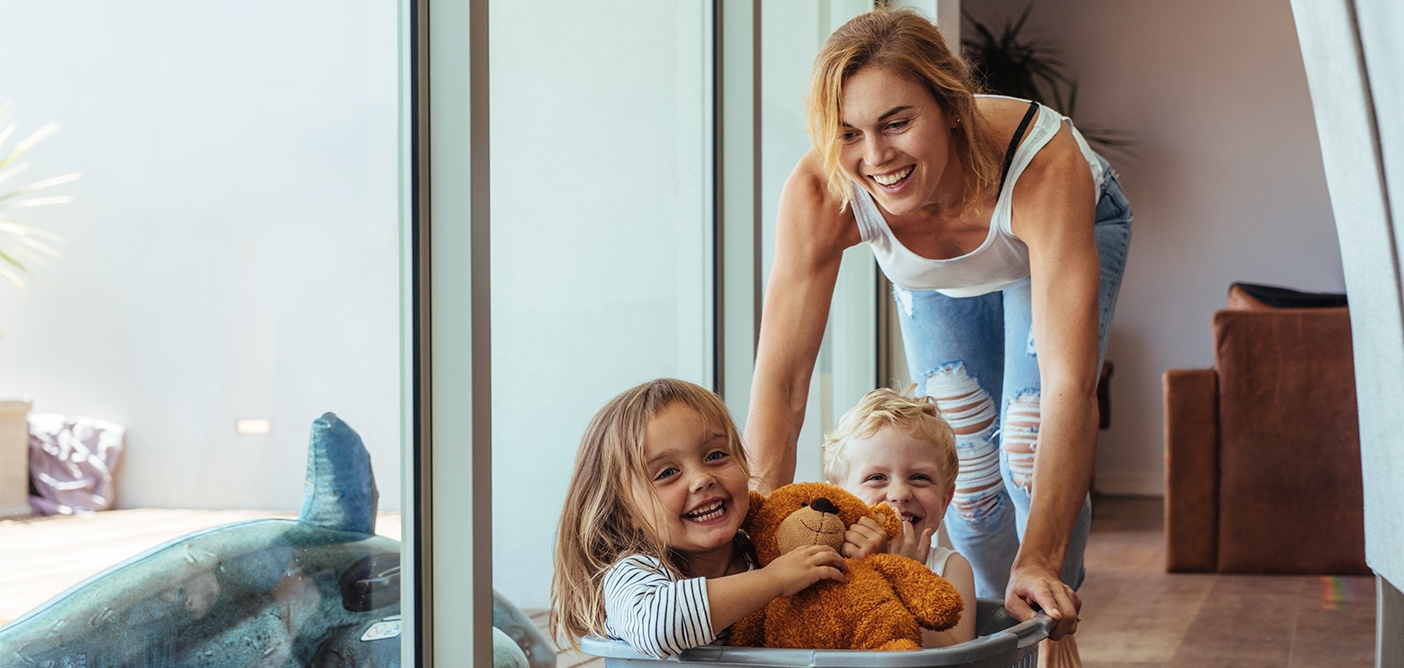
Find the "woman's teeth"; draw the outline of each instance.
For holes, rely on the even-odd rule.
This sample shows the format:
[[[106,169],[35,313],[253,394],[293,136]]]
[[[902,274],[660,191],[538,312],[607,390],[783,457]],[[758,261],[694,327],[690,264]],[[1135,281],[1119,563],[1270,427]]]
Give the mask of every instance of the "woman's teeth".
[[[914,166],[909,166],[899,171],[884,175],[873,175],[872,178],[881,185],[887,186],[891,186],[901,181],[913,172]]]
[[[722,515],[724,511],[724,502],[718,500],[717,502],[683,515],[686,518],[694,521],[705,522],[716,519]]]

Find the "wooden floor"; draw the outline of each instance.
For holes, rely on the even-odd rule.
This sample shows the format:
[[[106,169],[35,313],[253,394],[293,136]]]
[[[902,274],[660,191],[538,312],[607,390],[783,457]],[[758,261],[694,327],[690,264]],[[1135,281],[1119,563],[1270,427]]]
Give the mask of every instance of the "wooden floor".
[[[1087,668],[1235,667],[1373,667],[1375,597],[1373,577],[1191,575],[1163,573],[1164,552],[1160,498],[1098,498],[1086,558],[1088,576],[1080,592],[1084,602],[1078,643]],[[198,529],[239,521],[292,515],[250,511],[198,511],[147,509],[101,513],[84,518],[65,517],[23,521],[0,521],[0,625],[101,570],[163,542]],[[399,515],[381,513],[376,532],[399,539]],[[559,668],[602,667],[602,662],[563,653]],[[527,610],[544,627],[545,611]]]

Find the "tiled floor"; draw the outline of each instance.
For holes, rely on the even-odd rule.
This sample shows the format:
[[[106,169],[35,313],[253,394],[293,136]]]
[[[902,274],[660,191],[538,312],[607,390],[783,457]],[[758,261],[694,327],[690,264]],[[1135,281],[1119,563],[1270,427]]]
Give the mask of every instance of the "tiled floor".
[[[1080,591],[1084,604],[1078,642],[1086,668],[1251,667],[1373,667],[1375,596],[1373,578],[1357,577],[1165,574],[1161,500],[1157,498],[1098,498],[1087,555],[1088,578]],[[103,513],[87,518],[46,519],[27,522],[0,521],[0,624],[106,567],[167,540],[201,528],[274,515],[251,511],[179,511],[151,509]],[[381,513],[377,533],[399,538],[399,515]],[[564,654],[559,668],[603,665],[580,655]],[[528,611],[544,627],[545,611]]]

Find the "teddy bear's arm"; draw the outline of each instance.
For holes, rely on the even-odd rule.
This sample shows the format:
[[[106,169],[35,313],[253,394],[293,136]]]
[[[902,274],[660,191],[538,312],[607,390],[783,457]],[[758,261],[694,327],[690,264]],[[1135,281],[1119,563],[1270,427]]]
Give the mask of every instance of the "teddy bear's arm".
[[[764,630],[766,614],[766,607],[762,607],[739,620],[731,626],[731,633],[728,641],[731,646],[754,647],[764,647]]]
[[[938,631],[949,629],[958,623],[961,617],[963,605],[962,598],[953,585],[943,578],[934,574],[924,565],[909,558],[893,554],[875,554],[866,558],[876,571],[888,580],[907,609],[914,615],[921,626]]]

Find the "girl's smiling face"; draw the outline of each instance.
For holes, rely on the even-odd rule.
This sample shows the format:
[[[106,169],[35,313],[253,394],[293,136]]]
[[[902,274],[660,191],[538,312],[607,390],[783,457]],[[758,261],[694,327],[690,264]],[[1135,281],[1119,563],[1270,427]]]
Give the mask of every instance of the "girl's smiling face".
[[[653,486],[651,491],[637,484],[633,492],[636,504],[647,514],[646,520],[663,538],[670,548],[692,558],[694,566],[719,562],[723,570],[731,560],[732,541],[749,509],[748,482],[739,463],[733,455],[725,433],[706,424],[702,417],[686,403],[675,401],[662,409],[648,424],[645,431],[643,452],[647,478],[641,483]]]
[[[936,447],[912,432],[888,425],[871,435],[852,439],[844,446],[843,456],[849,470],[841,486],[870,505],[885,501],[899,512],[903,520],[912,523],[915,534],[919,536],[926,529],[937,529],[954,492],[954,485],[945,481],[954,479],[954,472],[941,471]]]
[[[946,169],[960,165],[952,153],[951,131],[957,122],[948,116],[924,86],[881,66],[866,66],[845,79],[841,101],[841,164],[848,177],[870,193],[885,210],[896,215],[909,213],[937,199],[939,185],[946,179],[946,191],[954,185],[954,193],[959,197],[960,183]]]

